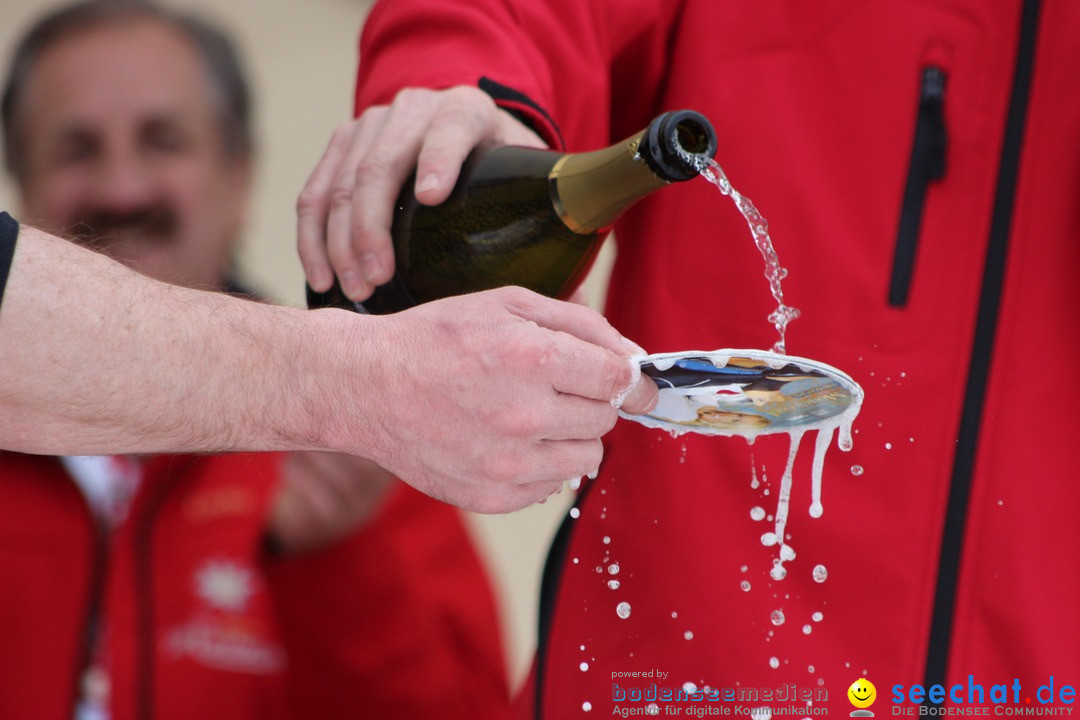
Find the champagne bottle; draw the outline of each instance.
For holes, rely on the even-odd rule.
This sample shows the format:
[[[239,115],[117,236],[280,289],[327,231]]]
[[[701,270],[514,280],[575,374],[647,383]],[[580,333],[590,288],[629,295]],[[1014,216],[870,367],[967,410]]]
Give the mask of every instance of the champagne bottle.
[[[396,265],[394,277],[360,304],[346,298],[337,284],[324,294],[307,289],[309,307],[342,307],[373,314],[391,313],[438,298],[515,284],[552,297],[567,298],[588,273],[609,230],[623,212],[641,198],[673,182],[685,181],[697,176],[716,152],[716,134],[707,118],[691,110],[679,110],[659,115],[642,131],[615,145],[593,152],[569,153],[515,146],[479,147],[464,162],[458,181],[447,200],[436,207],[419,204],[413,193],[415,175],[407,180],[398,199],[391,229]]]

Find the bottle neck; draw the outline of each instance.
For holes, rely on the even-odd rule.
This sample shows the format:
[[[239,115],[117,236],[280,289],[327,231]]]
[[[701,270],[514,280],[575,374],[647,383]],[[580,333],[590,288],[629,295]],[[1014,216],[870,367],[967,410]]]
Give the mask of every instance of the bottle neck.
[[[643,133],[638,133],[625,141],[597,151],[564,155],[554,166],[549,174],[550,189],[555,207],[563,221],[574,233],[591,234],[609,229],[623,212],[638,200],[669,183],[652,171],[637,152]]]
[[[714,155],[717,145],[716,131],[705,117],[693,110],[677,110],[660,114],[642,131],[619,143],[594,152],[566,155],[557,162],[549,174],[552,198],[563,222],[573,231],[580,234],[592,234],[608,229],[623,212],[642,197],[672,182],[686,181],[700,174]]]

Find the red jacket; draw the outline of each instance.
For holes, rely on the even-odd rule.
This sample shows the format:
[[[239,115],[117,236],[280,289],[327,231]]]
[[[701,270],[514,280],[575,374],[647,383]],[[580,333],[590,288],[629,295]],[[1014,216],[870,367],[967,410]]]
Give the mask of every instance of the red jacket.
[[[661,111],[691,107],[710,118],[719,134],[718,160],[731,180],[764,213],[784,268],[786,301],[803,312],[788,331],[788,352],[830,363],[851,374],[867,391],[851,454],[830,450],[824,466],[824,517],[808,517],[812,435],[797,454],[788,533],[797,554],[782,582],[768,576],[777,550],[759,542],[770,525],[749,515],[755,505],[773,512],[789,444],[785,434],[760,438],[751,447],[739,439],[669,435],[624,421],[610,434],[605,464],[552,548],[543,590],[535,704],[544,718],[611,715],[613,709],[643,707],[652,691],[691,685],[747,702],[702,701],[702,707],[794,706],[795,716],[852,711],[845,690],[860,675],[876,684],[878,717],[910,703],[912,685],[963,685],[952,700],[991,702],[991,687],[1020,681],[1013,708],[1040,707],[1039,686],[1080,684],[1080,536],[1072,519],[1080,513],[1078,415],[1080,376],[1070,368],[1080,346],[1076,275],[1080,268],[1080,42],[1080,5],[1064,0],[881,2],[844,1],[568,0],[382,1],[373,9],[363,35],[356,108],[389,101],[401,85],[479,84],[569,150],[591,150],[630,135]],[[616,227],[618,252],[606,308],[613,325],[651,352],[773,346],[777,334],[765,317],[775,308],[744,219],[712,185],[696,181],[663,190],[634,207]],[[792,703],[762,689],[792,689],[815,704]],[[823,584],[811,577],[817,564],[829,571]],[[624,620],[615,611],[621,601],[632,609]]]
[[[279,482],[279,455],[164,456],[150,459],[128,517],[108,541],[97,533],[82,495],[57,459],[0,452],[0,635],[4,648],[0,671],[0,717],[47,720],[72,718],[77,683],[89,650],[91,608],[98,603],[106,623],[113,720],[217,718],[352,718],[360,707],[381,717],[476,717],[465,708],[488,707],[494,717],[507,703],[502,650],[491,590],[457,511],[400,485],[366,526],[329,550],[300,557],[273,560],[264,553],[263,538],[268,507]]]

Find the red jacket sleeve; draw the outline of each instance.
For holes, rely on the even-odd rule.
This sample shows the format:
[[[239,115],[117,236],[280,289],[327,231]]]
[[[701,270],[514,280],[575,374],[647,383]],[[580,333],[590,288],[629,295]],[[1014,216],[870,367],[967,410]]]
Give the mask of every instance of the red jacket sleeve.
[[[482,77],[523,94],[547,114],[526,111],[533,126],[551,141],[557,127],[570,150],[584,150],[602,146],[642,128],[656,112],[653,101],[666,61],[666,29],[682,4],[673,0],[468,0],[380,0],[371,11],[361,36],[359,72],[355,98],[357,114],[370,105],[387,103],[404,87],[442,88],[462,84],[477,86]],[[618,117],[612,119],[611,108],[618,107]]]

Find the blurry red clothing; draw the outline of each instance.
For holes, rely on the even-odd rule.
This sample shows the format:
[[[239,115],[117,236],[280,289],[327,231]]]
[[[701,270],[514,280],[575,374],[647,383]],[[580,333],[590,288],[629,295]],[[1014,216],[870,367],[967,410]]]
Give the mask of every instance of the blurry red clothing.
[[[448,720],[500,719],[506,716],[509,699],[499,616],[490,582],[458,511],[401,483],[369,527],[327,550],[271,564],[267,576],[281,619],[281,633],[290,656],[290,705],[296,718],[444,718]]]
[[[70,720],[81,675],[92,651],[94,627],[103,628],[112,720],[139,718],[344,718],[371,711],[379,717],[413,718],[433,707],[446,707],[449,717],[466,717],[461,707],[490,707],[495,718],[507,702],[502,647],[491,589],[457,511],[403,486],[396,487],[370,522],[333,548],[317,554],[278,559],[265,552],[264,531],[269,504],[278,485],[281,455],[160,456],[144,462],[143,481],[126,520],[110,536],[96,529],[84,497],[57,459],[0,452],[0,635],[5,649],[0,666],[0,717]]]
[[[1080,377],[1070,367],[1080,348],[1076,274],[1080,266],[1080,102],[1075,69],[1080,66],[1080,3],[1050,0],[900,2],[655,0],[473,0],[383,0],[374,7],[361,40],[357,109],[390,101],[402,86],[480,85],[555,143],[575,151],[592,150],[633,134],[661,112],[689,107],[706,115],[719,131],[718,160],[732,182],[766,216],[786,277],[785,301],[803,312],[788,328],[787,350],[849,372],[867,391],[851,454],[831,448],[824,464],[824,517],[809,517],[813,432],[797,454],[787,531],[797,556],[780,582],[769,577],[777,550],[760,542],[772,525],[751,508],[773,513],[790,442],[785,434],[759,438],[752,446],[739,439],[667,434],[622,421],[611,434],[603,467],[553,547],[543,593],[535,707],[544,718],[605,717],[654,689],[797,689],[796,711],[848,713],[847,687],[864,674],[878,689],[877,715],[888,714],[893,685],[1018,682],[1033,699],[1040,684],[1080,684],[1080,614],[1067,610],[1080,602],[1077,486]],[[766,317],[776,306],[762,273],[764,264],[741,214],[711,184],[695,180],[657,192],[630,210],[615,228],[618,250],[606,308],[613,326],[651,352],[771,347],[778,337]],[[824,583],[813,579],[818,564],[828,569]]]

